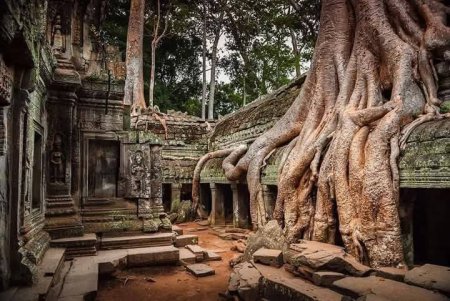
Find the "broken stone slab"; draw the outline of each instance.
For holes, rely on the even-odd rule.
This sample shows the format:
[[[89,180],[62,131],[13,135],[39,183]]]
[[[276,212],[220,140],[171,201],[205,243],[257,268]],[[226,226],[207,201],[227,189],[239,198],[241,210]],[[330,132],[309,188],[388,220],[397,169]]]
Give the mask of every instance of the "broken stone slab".
[[[255,262],[259,262],[263,264],[279,267],[283,265],[283,255],[281,250],[272,249],[260,248],[260,249],[256,251],[253,255],[253,259]]]
[[[185,248],[180,248],[179,250],[180,260],[183,265],[192,264],[194,264],[196,261],[196,255],[189,250]]]
[[[41,262],[38,266],[38,272],[44,276],[49,277],[49,276],[53,277],[54,275],[58,273],[63,264],[65,256],[65,248],[49,248],[45,253],[43,258]]]
[[[333,284],[332,283],[336,281],[346,277],[347,276],[341,273],[326,271],[321,271],[313,273],[312,277],[313,283],[319,286],[329,287]]]
[[[222,257],[216,253],[212,251],[208,250],[206,250],[205,253],[205,260],[210,261],[218,261],[222,260]]]
[[[184,247],[187,245],[193,245],[198,244],[198,236],[189,234],[190,235],[180,235],[175,238],[175,246],[178,247]]]
[[[348,274],[358,276],[365,276],[374,270],[360,263],[352,256],[346,253],[343,248],[338,246],[314,241],[301,240],[299,243],[291,244],[288,251],[285,252],[285,261],[294,266],[307,266],[317,271],[320,270],[326,270]]]
[[[380,267],[375,270],[372,274],[380,277],[397,281],[403,282],[406,272],[406,270],[393,267]]]
[[[118,249],[114,250],[99,251],[97,255],[98,261],[98,267],[100,275],[108,274],[112,274],[117,269],[121,269],[127,267],[127,258],[128,250],[124,249]]]
[[[411,284],[433,290],[438,290],[445,293],[445,294],[450,295],[450,267],[448,267],[430,264],[425,264],[425,265],[418,267],[412,269],[405,274],[405,282]]]
[[[389,300],[402,301],[443,301],[449,299],[442,294],[419,287],[410,285],[396,281],[374,276],[369,276],[367,277],[348,277],[335,281],[332,286],[336,291],[354,298],[362,297],[366,295],[373,294],[378,297],[385,298]]]
[[[186,245],[185,248],[186,248],[190,251],[196,255],[196,261],[202,261],[204,260],[204,256],[205,250],[201,247],[197,245]]]
[[[252,263],[248,262],[244,262],[234,266],[233,272],[230,276],[228,291],[233,294],[238,294],[241,299],[245,301],[251,301],[260,300],[259,290],[259,286],[261,274],[255,267]]]
[[[197,277],[203,277],[213,275],[215,274],[215,270],[213,269],[209,266],[205,264],[200,263],[196,263],[196,264],[187,265],[186,267],[187,271],[188,271]]]
[[[174,264],[178,263],[179,259],[179,250],[173,246],[164,246],[160,247],[155,247],[132,249],[128,250],[127,261],[127,267],[135,267],[152,265],[167,264]]]
[[[275,268],[273,267],[255,263],[255,266],[261,274],[260,288],[262,295],[261,297],[271,300],[286,300],[293,301],[297,300],[318,301],[341,301],[344,297],[340,294],[327,288],[320,287],[300,278],[296,277],[283,269]]]

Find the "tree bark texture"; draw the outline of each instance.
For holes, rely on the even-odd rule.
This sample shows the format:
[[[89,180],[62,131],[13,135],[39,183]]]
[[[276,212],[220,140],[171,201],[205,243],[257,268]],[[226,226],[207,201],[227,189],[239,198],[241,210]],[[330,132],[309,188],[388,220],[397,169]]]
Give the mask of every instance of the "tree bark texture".
[[[139,107],[142,108],[146,108],[144,93],[143,62],[143,47],[144,25],[144,20],[145,0],[131,0],[131,4],[130,13],[127,36],[126,65],[126,78],[124,90],[124,105],[131,105],[135,108]]]
[[[263,226],[266,221],[260,176],[261,165],[274,148],[287,144],[288,153],[280,170],[277,199],[274,215],[284,229],[286,237],[292,242],[302,238],[334,244],[340,235],[346,250],[364,262],[373,266],[395,266],[404,263],[399,214],[399,182],[397,159],[400,148],[413,128],[424,121],[442,117],[439,113],[440,102],[437,96],[437,82],[432,61],[450,59],[450,30],[446,23],[450,8],[437,0],[323,0],[319,34],[310,71],[300,93],[284,116],[269,130],[253,142],[244,156],[234,165],[224,166],[228,178],[234,181],[246,172],[250,195],[251,218],[255,227]]]

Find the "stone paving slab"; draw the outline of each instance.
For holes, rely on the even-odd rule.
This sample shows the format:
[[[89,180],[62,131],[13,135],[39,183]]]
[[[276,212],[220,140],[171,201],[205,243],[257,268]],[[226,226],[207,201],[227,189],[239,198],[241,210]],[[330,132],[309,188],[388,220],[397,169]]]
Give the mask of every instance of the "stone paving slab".
[[[215,274],[215,270],[213,269],[209,266],[205,264],[200,263],[196,263],[196,264],[187,265],[186,267],[187,271],[188,271],[197,277],[203,277],[213,275]]]
[[[94,257],[83,257],[79,258],[75,258],[69,271],[65,278],[63,288],[59,297],[62,298],[69,298],[67,297],[77,298],[81,297],[85,298],[93,294],[96,294],[98,287],[98,268],[97,259]]]
[[[164,246],[162,247],[154,247],[146,248],[132,249],[128,250],[127,263],[127,267],[133,267],[153,265],[162,264],[173,264],[178,263],[179,259],[179,250],[173,246]]]
[[[260,248],[253,255],[253,260],[260,263],[277,267],[279,267],[284,264],[283,263],[283,255],[281,250],[272,249]]]
[[[419,287],[410,285],[396,281],[374,276],[367,277],[348,277],[338,280],[333,283],[333,288],[351,297],[356,298],[370,294],[373,294],[379,297],[397,301],[448,301],[448,298],[441,294]]]
[[[186,245],[186,248],[196,255],[196,260],[199,261],[203,261],[204,259],[205,250],[201,247],[197,245]]]
[[[44,255],[44,256],[41,262],[38,267],[38,273],[39,273],[46,277],[55,275],[61,267],[64,261],[65,255],[65,248],[49,248]]]
[[[405,282],[411,284],[417,285],[428,289],[437,290],[441,291],[450,296],[450,267],[448,267],[430,264],[425,264],[425,265],[418,267],[412,269],[405,274]]]
[[[222,260],[222,257],[218,254],[212,251],[208,250],[206,250],[205,253],[205,260],[210,261],[218,261]]]

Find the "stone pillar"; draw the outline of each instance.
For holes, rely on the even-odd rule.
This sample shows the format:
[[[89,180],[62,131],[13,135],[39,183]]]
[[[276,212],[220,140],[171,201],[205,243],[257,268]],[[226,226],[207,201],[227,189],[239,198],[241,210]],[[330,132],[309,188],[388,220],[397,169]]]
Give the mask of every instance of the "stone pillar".
[[[215,225],[213,224],[221,225],[225,224],[225,216],[224,197],[223,192],[220,186],[214,183],[210,183],[211,193],[211,200],[212,204],[211,213],[211,224]]]
[[[171,186],[171,201],[170,210],[171,212],[175,212],[178,210],[181,200],[181,192],[182,184],[178,183],[172,183]]]
[[[240,216],[239,196],[238,188],[236,183],[232,183],[231,186],[232,193],[233,209],[233,226],[235,227],[239,227]]]
[[[275,192],[271,189],[269,185],[262,185],[263,197],[264,203],[266,210],[267,219],[269,220],[273,218],[273,213],[275,205],[276,200],[276,196]]]

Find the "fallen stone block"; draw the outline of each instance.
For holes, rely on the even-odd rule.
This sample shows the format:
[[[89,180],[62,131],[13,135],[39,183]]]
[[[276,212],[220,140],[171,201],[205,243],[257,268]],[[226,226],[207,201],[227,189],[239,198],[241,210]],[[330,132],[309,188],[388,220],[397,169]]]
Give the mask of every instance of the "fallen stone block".
[[[425,264],[425,265],[418,267],[412,269],[405,274],[405,282],[433,290],[438,290],[445,293],[445,294],[450,295],[450,267],[448,267],[430,264]]]
[[[346,275],[342,274],[343,273],[324,271],[321,271],[313,273],[312,278],[313,282],[317,285],[327,287],[331,287],[332,283],[338,280],[346,277]]]
[[[186,268],[188,271],[197,277],[203,277],[213,275],[215,274],[215,270],[205,264],[198,263],[196,264],[187,265]]]
[[[259,286],[261,274],[255,267],[252,263],[248,262],[245,262],[238,264],[234,267],[233,272],[230,276],[230,279],[228,289],[229,292],[235,294],[237,293],[242,300],[249,301],[259,300]]]
[[[328,244],[312,241],[303,240],[299,243],[290,245],[289,250],[285,252],[285,261],[290,264],[296,266],[306,266],[311,268],[316,271],[321,270],[325,270],[360,276],[365,276],[374,270],[360,263],[352,256],[346,253],[343,248],[335,245]]]
[[[283,255],[281,250],[272,249],[260,248],[260,249],[256,251],[253,255],[253,259],[255,262],[259,262],[263,264],[279,267],[284,264],[283,263]]]
[[[389,300],[402,301],[441,301],[448,300],[448,298],[441,294],[418,287],[392,280],[374,276],[367,277],[348,277],[335,281],[332,286],[336,291],[354,298],[356,298],[371,294],[375,295],[378,297],[385,298]]]
[[[187,245],[194,245],[198,243],[198,236],[196,235],[180,235],[175,238],[175,246],[178,247],[184,247]]]

